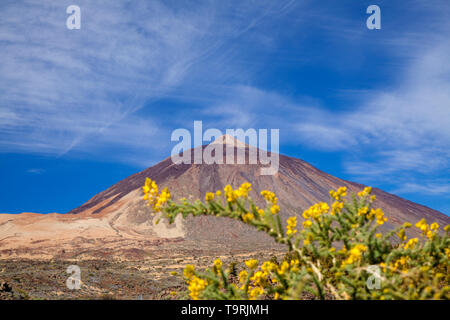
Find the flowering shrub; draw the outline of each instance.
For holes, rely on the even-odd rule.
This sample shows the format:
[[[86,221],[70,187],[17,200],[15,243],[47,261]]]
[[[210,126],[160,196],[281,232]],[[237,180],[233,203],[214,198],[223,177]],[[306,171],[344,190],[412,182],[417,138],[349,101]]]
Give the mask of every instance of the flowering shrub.
[[[183,272],[191,299],[299,299],[306,294],[311,294],[317,299],[450,299],[449,274],[450,249],[449,225],[440,234],[437,222],[430,225],[423,219],[415,225],[421,232],[421,238],[407,238],[405,230],[413,226],[407,223],[393,231],[383,234],[377,231],[387,220],[380,208],[371,208],[376,196],[371,195],[371,188],[367,187],[356,195],[351,195],[351,201],[346,200],[348,190],[344,187],[330,191],[331,205],[323,202],[313,205],[302,213],[304,219],[301,230],[296,217],[288,217],[284,229],[279,213],[278,199],[274,193],[267,190],[260,192],[267,205],[260,209],[248,195],[251,188],[251,183],[245,183],[235,190],[228,185],[222,190],[206,194],[205,201],[190,202],[183,198],[179,203],[171,200],[169,189],[165,189],[160,193],[155,183],[148,178],[144,187],[145,198],[155,211],[161,211],[171,224],[180,213],[183,217],[205,215],[222,216],[234,219],[267,233],[277,242],[286,245],[288,254],[282,262],[249,260],[245,261],[245,268],[241,270],[237,281],[232,280],[230,268],[225,268],[219,259],[215,260],[211,269],[201,271],[188,264]]]

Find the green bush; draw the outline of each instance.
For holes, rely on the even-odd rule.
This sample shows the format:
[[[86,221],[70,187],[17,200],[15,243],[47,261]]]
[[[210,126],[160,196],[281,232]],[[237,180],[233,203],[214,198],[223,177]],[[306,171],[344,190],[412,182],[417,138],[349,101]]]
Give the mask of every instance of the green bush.
[[[286,245],[287,255],[280,263],[273,259],[260,263],[256,260],[245,261],[246,268],[239,273],[239,284],[230,281],[230,268],[224,269],[218,258],[210,270],[199,271],[192,265],[187,265],[184,272],[190,298],[195,299],[301,299],[305,294],[320,299],[449,299],[449,268],[450,248],[449,225],[440,234],[437,222],[430,225],[423,219],[414,226],[421,230],[422,238],[407,238],[405,231],[411,224],[407,223],[393,231],[383,234],[377,231],[387,220],[381,209],[371,208],[375,198],[369,186],[348,200],[346,187],[330,191],[330,203],[318,203],[303,212],[304,221],[300,231],[296,217],[287,218],[285,229],[280,221],[278,199],[274,193],[266,190],[260,193],[266,201],[266,208],[259,208],[248,195],[252,185],[246,182],[234,191],[231,186],[226,186],[224,190],[206,194],[205,201],[188,202],[185,198],[178,202],[173,201],[167,188],[160,192],[155,182],[147,178],[143,191],[148,204],[172,224],[179,213],[184,217],[204,215],[222,216],[234,219],[267,233],[277,242]]]

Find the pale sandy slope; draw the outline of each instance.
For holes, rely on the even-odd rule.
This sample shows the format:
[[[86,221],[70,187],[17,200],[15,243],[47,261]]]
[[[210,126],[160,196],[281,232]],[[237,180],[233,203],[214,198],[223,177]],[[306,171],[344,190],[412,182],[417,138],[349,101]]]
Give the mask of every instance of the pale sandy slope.
[[[47,214],[26,213],[18,214],[0,214],[0,259],[24,258],[43,259],[48,259],[58,256],[78,256],[81,251],[85,258],[95,257],[95,251],[109,252],[113,255],[120,255],[121,250],[142,247],[141,242],[150,243],[154,242],[158,243],[184,237],[182,225],[179,221],[174,225],[168,226],[164,223],[155,224],[156,216],[152,216],[146,206],[141,207],[143,202],[140,190],[136,190],[116,203],[114,207],[100,214],[92,214],[88,212],[77,214],[59,214],[55,213]],[[132,207],[136,205],[144,210],[143,214],[148,218],[139,223],[133,222],[133,217],[129,217],[130,212],[136,212]]]

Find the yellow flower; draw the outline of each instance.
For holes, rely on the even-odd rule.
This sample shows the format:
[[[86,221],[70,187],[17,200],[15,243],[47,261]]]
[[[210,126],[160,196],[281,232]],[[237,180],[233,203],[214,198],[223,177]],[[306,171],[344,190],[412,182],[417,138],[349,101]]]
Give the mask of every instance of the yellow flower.
[[[277,204],[277,198],[273,192],[267,190],[263,190],[262,192],[261,190],[261,194],[266,200],[266,201],[270,202],[274,205]]]
[[[195,272],[195,267],[192,265],[186,265],[184,271],[184,275],[187,279],[191,279],[194,276]]]
[[[251,213],[247,213],[242,216],[242,220],[246,223],[252,221],[254,219],[254,215]]]
[[[397,236],[403,241],[407,240],[406,239],[405,231],[406,230],[402,229],[397,233]]]
[[[308,219],[312,217],[313,219],[318,220],[321,215],[326,213],[329,211],[329,207],[328,204],[322,202],[320,203],[315,204],[308,209],[303,212],[302,216],[306,219]]]
[[[407,267],[406,269],[407,262],[408,262],[410,258],[407,255],[406,257],[402,257],[398,259],[393,263],[392,263],[389,265],[393,272],[400,268],[402,269],[401,272],[403,273],[407,273],[408,271]]]
[[[258,261],[254,259],[250,259],[250,260],[245,261],[246,266],[251,269],[255,269],[258,265]]]
[[[284,275],[285,272],[289,269],[290,265],[287,261],[283,261],[283,262],[279,268],[278,267],[277,273],[280,275]]]
[[[156,212],[160,211],[162,206],[171,198],[171,195],[168,189],[166,187],[159,195],[159,190],[157,185],[156,184],[154,180],[153,182],[150,178],[146,178],[145,184],[142,188],[144,193],[144,200],[148,201],[147,205],[152,207]]]
[[[172,271],[170,274],[173,276],[175,276],[179,274],[175,271]]]
[[[365,215],[369,212],[369,209],[366,205],[365,207],[359,208],[358,211],[358,216],[362,216]]]
[[[380,225],[385,224],[383,223],[387,221],[387,218],[384,217],[384,212],[379,208],[375,209],[377,210],[371,209],[371,210],[367,216],[369,220],[375,216],[377,224]]]
[[[344,205],[343,202],[335,201],[332,205],[332,209],[331,214],[334,215],[338,213],[342,210]]]
[[[416,238],[411,238],[413,239],[409,239],[407,243],[405,244],[404,249],[406,250],[413,247],[418,243],[418,239]]]
[[[287,219],[287,235],[292,235],[296,233],[297,232],[296,228],[297,224],[297,218],[295,217],[291,217]]]
[[[241,185],[237,191],[237,196],[240,197],[247,197],[249,192],[250,190],[251,192],[251,184],[247,182]]]
[[[359,197],[363,197],[370,194],[372,190],[372,188],[370,187],[366,187],[362,190],[364,191],[359,192],[358,195]]]
[[[409,228],[413,225],[411,223],[407,222],[405,222],[402,226],[405,228]]]
[[[313,223],[309,220],[305,220],[303,223],[303,227],[305,228],[309,228],[312,224]]]
[[[340,201],[341,199],[347,195],[347,188],[345,187],[341,187],[336,191],[332,190],[331,189],[329,193],[331,197],[335,199],[336,201]]]
[[[430,229],[434,231],[434,230],[438,230],[439,226],[437,223],[433,223],[430,225]]]
[[[304,241],[304,245],[309,245],[313,239],[313,235],[310,231],[309,233],[308,231],[306,239]]]
[[[262,288],[258,287],[253,289],[249,292],[249,298],[250,300],[254,300],[264,293],[264,290]]]
[[[242,197],[247,197],[249,192],[251,189],[251,184],[249,183],[243,183],[237,190],[233,190],[231,186],[230,185],[226,185],[224,189],[225,195],[226,198],[228,202],[232,203],[236,202],[237,198]]]
[[[218,269],[220,269],[222,266],[223,265],[220,259],[216,259],[214,262],[214,266]]]
[[[343,265],[352,264],[360,260],[361,260],[362,255],[362,251],[363,252],[367,250],[367,248],[365,245],[359,244],[355,246],[349,251],[349,256],[343,263]]]
[[[299,270],[298,265],[299,267],[299,260],[297,259],[293,260],[291,260],[290,263],[290,268],[292,272],[298,272]]]
[[[190,295],[193,300],[198,300],[199,296],[200,293],[206,288],[207,284],[208,284],[206,280],[194,276],[189,280],[188,285],[188,289],[190,293],[189,295]]]
[[[423,266],[419,269],[423,272],[427,272],[430,268],[429,266]]]
[[[156,181],[152,181],[150,178],[146,178],[145,184],[142,188],[144,193],[144,200],[148,201],[148,206],[150,206],[151,205],[156,212],[159,212],[161,208],[170,198],[170,193],[166,187],[159,195],[159,192],[158,187],[155,182]]]
[[[172,291],[171,290],[170,295],[174,296],[178,294],[176,293],[178,292]]]
[[[245,270],[242,270],[239,274],[239,280],[242,284],[243,283],[247,280],[248,274],[249,273]]]
[[[415,226],[423,231],[423,227],[427,225],[426,222],[426,221],[424,218],[422,219],[418,222],[417,222]]]
[[[222,195],[222,193],[219,189],[218,191],[217,189],[216,194],[218,197]]]
[[[235,193],[230,185],[226,185],[224,189],[225,195],[226,198],[228,202],[233,203],[235,202],[237,198],[237,194]]]
[[[261,267],[261,270],[265,272],[268,272],[276,269],[277,265],[270,261],[267,261],[263,263]]]
[[[270,210],[272,214],[276,214],[280,211],[280,207],[279,206],[275,204],[276,205],[273,205],[270,209]]]
[[[431,226],[428,226],[425,219],[422,219],[418,222],[417,222],[415,226],[421,230],[424,236],[425,236],[430,239],[433,239],[439,227],[440,226],[436,223],[431,224]]]
[[[374,236],[377,238],[382,238],[382,233],[378,233]]]
[[[160,211],[162,206],[171,198],[170,192],[169,192],[168,188],[164,188],[160,195],[155,198],[156,202],[153,207],[155,211],[159,212]]]
[[[278,300],[280,296],[280,295],[277,291],[274,295],[274,300]]]
[[[249,279],[254,282],[252,283],[256,286],[265,287],[267,284],[267,273],[262,271],[258,271],[254,273],[254,275]]]
[[[208,192],[207,194],[206,192],[205,199],[206,201],[210,201],[214,200],[215,195],[213,194],[215,193]]]
[[[319,203],[319,204],[322,212],[325,213],[329,211],[329,209],[330,209],[328,204],[323,202]]]

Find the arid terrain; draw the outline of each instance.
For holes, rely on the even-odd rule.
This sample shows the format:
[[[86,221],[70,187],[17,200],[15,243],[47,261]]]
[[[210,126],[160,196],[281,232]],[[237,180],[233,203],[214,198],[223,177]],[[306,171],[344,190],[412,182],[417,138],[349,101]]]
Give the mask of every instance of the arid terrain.
[[[211,266],[214,259],[219,256],[225,264],[236,263],[238,268],[243,268],[242,261],[247,258],[268,259],[275,257],[281,258],[284,254],[280,251],[260,248],[256,250],[252,248],[246,250],[235,250],[229,247],[216,247],[212,250],[204,250],[173,243],[156,245],[143,241],[141,249],[136,248],[123,251],[123,259],[112,259],[107,252],[97,251],[98,256],[83,259],[74,257],[70,258],[61,257],[49,260],[33,259],[0,259],[0,299],[169,299],[180,299],[186,290],[182,278],[183,269],[185,264],[193,264],[201,268],[206,268]],[[65,285],[70,274],[65,272],[70,265],[76,265],[80,267],[81,273],[81,286],[79,290],[71,290]],[[176,296],[170,295],[172,291],[178,292]],[[174,270],[178,275],[171,275]]]
[[[247,181],[252,183],[251,197],[261,204],[260,191],[266,189],[274,191],[280,200],[281,217],[284,222],[288,216],[295,215],[302,221],[302,211],[318,201],[329,201],[329,190],[345,186],[352,192],[359,192],[365,186],[337,178],[320,171],[302,160],[280,155],[280,169],[275,175],[267,176],[260,174],[261,164],[220,165],[216,164],[174,164],[169,158],[141,172],[134,174],[96,195],[86,203],[66,214],[46,214],[24,213],[16,215],[0,214],[0,298],[63,299],[81,298],[151,299],[170,298],[169,291],[178,291],[183,284],[181,278],[169,274],[173,271],[181,271],[184,265],[189,263],[202,267],[210,266],[215,257],[222,257],[226,262],[241,261],[250,257],[269,257],[282,255],[280,248],[267,235],[249,228],[241,223],[224,218],[204,217],[183,219],[178,217],[175,224],[169,226],[165,221],[155,224],[158,215],[153,215],[143,200],[142,187],[146,177],[152,178],[162,187],[169,187],[175,199],[186,197],[193,199],[203,199],[205,192],[221,189],[228,184],[236,187]],[[375,204],[385,211],[388,222],[383,227],[388,230],[407,221],[414,223],[422,218],[444,225],[450,224],[449,217],[437,211],[374,188],[377,199]],[[64,283],[69,275],[65,271],[69,265],[78,265],[81,269],[82,286],[80,290],[69,290]],[[250,147],[244,146],[247,155]],[[231,143],[225,137],[222,142]]]

